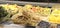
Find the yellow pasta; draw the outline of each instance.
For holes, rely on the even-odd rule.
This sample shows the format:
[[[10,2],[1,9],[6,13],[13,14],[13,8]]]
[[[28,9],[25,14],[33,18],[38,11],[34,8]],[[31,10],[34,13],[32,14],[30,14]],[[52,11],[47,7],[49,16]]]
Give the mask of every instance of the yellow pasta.
[[[53,23],[60,24],[60,10],[58,9],[56,10],[54,10],[51,15],[50,15],[48,19],[49,21],[49,22]]]

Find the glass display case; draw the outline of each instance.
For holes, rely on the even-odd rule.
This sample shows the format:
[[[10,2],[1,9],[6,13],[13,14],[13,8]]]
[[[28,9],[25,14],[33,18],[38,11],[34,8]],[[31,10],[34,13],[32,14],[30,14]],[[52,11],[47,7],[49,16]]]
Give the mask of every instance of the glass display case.
[[[51,9],[53,5],[55,5],[55,4],[59,4],[59,3],[57,3],[57,0],[53,0],[54,2],[56,2],[56,3],[49,3],[49,2],[52,2],[51,0],[47,2],[47,0],[46,1],[43,1],[43,0],[35,0],[35,1],[29,0],[27,1],[27,0],[15,0],[15,1],[0,1],[0,4],[7,4],[8,5],[8,4],[11,4],[12,7],[11,8],[13,8],[13,6],[12,5],[15,4],[14,6],[15,9],[15,6],[17,6],[18,5],[19,8],[21,5],[22,7],[26,7],[23,5],[30,4],[33,5],[34,7],[36,7],[36,6],[40,7],[41,6],[41,8],[44,8],[45,7],[45,8],[50,8]],[[41,18],[43,20],[39,22],[37,26],[28,26],[28,25],[24,25],[24,26],[21,25],[22,28],[59,28],[60,25],[59,24],[52,24],[50,22],[46,22],[47,20],[44,21],[43,19],[45,18]],[[3,27],[6,27],[9,28],[8,26],[10,26],[10,28],[12,28],[13,27],[16,28],[17,26],[20,28],[20,24],[17,25],[17,24],[14,24],[14,23],[9,23],[9,21],[11,21],[10,19],[9,21],[5,22],[2,23],[2,25],[5,25]],[[12,12],[14,12],[14,10],[12,9]],[[32,8],[29,8],[32,9]],[[16,5],[16,4],[18,4]],[[3,7],[4,7],[4,6]],[[6,7],[6,6],[5,7]],[[9,7],[10,7],[10,6]],[[20,9],[20,8],[19,9]],[[24,8],[25,9],[25,8]],[[35,8],[34,8],[35,9]],[[10,10],[10,9],[9,9]],[[46,10],[45,10],[46,11]],[[20,14],[20,13],[19,13]],[[22,17],[22,16],[21,17]],[[47,18],[46,19],[47,19]],[[52,27],[53,26],[53,27]]]

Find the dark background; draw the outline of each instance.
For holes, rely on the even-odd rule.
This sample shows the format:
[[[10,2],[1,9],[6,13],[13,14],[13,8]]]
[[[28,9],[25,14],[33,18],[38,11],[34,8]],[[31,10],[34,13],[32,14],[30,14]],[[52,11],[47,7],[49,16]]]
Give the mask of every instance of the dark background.
[[[24,1],[35,2],[47,2],[56,3],[60,3],[60,0],[14,0],[17,1]]]

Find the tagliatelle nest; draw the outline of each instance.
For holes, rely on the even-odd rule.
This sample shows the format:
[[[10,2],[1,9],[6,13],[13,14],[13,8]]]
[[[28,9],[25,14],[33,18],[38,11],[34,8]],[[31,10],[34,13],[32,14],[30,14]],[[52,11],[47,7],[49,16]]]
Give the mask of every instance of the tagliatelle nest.
[[[22,15],[18,14],[14,15],[12,18],[13,22],[17,24],[21,24],[24,25],[29,24],[31,26],[37,26],[40,21],[42,21],[39,19],[41,18],[36,15],[32,13],[31,14],[27,12],[23,12],[23,14]]]
[[[13,18],[11,18],[14,23],[17,24],[25,25],[27,22],[25,21],[28,21],[24,19],[26,19],[23,15],[15,14],[15,15],[11,17]]]

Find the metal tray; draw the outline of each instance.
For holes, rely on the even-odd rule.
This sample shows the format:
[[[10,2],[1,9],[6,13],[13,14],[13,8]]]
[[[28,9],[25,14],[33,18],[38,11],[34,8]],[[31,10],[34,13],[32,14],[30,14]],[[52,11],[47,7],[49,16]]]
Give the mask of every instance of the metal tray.
[[[37,5],[40,6],[45,6],[50,7],[56,4],[60,4],[60,3],[49,3],[37,2],[31,2],[19,1],[0,1],[0,4],[8,4],[6,3],[11,4],[16,4],[20,5],[31,4],[37,6]]]

